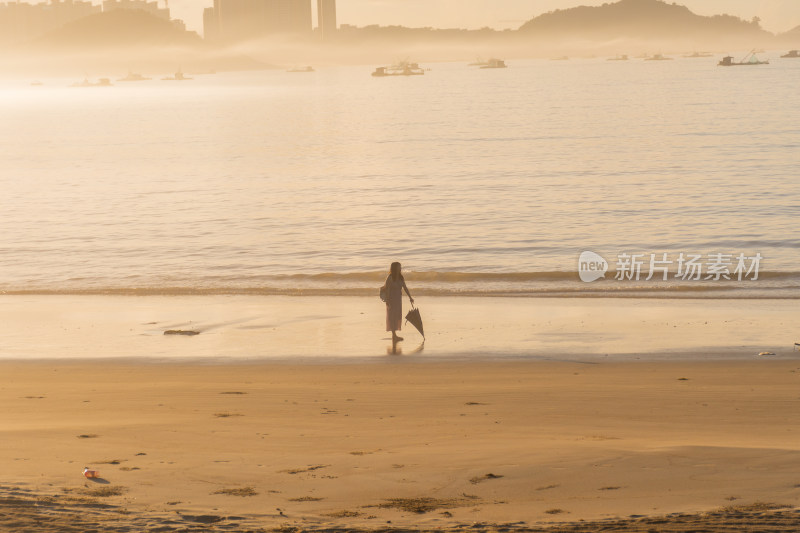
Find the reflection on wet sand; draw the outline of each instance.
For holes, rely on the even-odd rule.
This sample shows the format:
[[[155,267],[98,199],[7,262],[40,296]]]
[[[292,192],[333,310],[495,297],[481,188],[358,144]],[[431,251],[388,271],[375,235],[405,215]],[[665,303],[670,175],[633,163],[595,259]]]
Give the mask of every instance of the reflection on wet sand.
[[[392,343],[391,347],[386,347],[387,355],[403,355],[403,351],[401,346],[398,345],[403,341],[392,339]],[[424,350],[425,340],[424,340],[414,349],[406,354],[409,355],[420,354]]]

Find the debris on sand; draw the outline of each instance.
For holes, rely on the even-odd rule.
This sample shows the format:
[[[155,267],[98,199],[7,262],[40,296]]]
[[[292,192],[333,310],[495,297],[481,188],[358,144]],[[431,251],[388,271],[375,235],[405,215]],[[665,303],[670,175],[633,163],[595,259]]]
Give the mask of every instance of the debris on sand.
[[[414,513],[418,514],[422,514],[440,509],[449,509],[472,506],[477,503],[477,498],[472,497],[468,498],[452,498],[446,499],[427,497],[422,497],[418,498],[394,498],[386,500],[383,503],[371,506],[381,508],[392,508]]]
[[[115,496],[119,496],[125,493],[127,489],[123,487],[119,486],[105,486],[99,487],[86,489],[80,492],[83,494],[90,497],[100,497],[102,498]]]
[[[468,481],[473,484],[477,484],[482,482],[488,480],[503,478],[503,475],[497,475],[492,473],[488,473],[482,476],[475,476]]]
[[[326,516],[334,518],[351,518],[360,517],[361,513],[355,511],[343,510],[339,511],[325,514],[322,516]]]
[[[313,465],[306,468],[288,469],[279,471],[278,473],[285,473],[293,475],[303,473],[309,472],[329,467],[331,465]]]
[[[257,496],[258,492],[252,487],[243,487],[241,488],[227,488],[219,489],[211,494],[217,495],[218,494],[223,495],[243,497]]]

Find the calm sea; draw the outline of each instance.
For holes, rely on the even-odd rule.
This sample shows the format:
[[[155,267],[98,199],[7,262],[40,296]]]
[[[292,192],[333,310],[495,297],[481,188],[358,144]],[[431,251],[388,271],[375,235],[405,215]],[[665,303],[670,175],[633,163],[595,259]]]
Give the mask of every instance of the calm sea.
[[[401,261],[416,292],[482,294],[799,297],[800,158],[800,60],[780,59],[775,51],[770,65],[741,68],[717,68],[717,57],[645,63],[641,60],[510,61],[508,70],[480,70],[461,63],[429,64],[424,77],[371,78],[372,66],[323,68],[313,73],[263,72],[199,75],[184,83],[155,80],[97,88],[71,88],[71,80],[43,79],[44,86],[29,86],[30,79],[0,81],[0,292],[50,292],[373,293],[393,260]],[[760,253],[759,278],[735,282],[674,279],[680,253],[699,255],[706,270],[715,254],[731,254],[726,269],[733,273],[739,253],[750,259]],[[606,279],[589,284],[578,279],[578,258],[582,251],[598,252],[610,265]],[[619,254],[643,254],[641,280],[615,281]],[[651,256],[667,253],[670,281],[644,280]]]

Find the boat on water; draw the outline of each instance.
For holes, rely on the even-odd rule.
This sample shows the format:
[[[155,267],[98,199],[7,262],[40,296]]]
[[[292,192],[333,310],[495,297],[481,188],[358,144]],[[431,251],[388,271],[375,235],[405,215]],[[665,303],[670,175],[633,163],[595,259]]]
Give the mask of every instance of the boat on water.
[[[479,67],[479,68],[484,69],[507,68],[507,66],[503,60],[494,58],[490,58],[486,64]]]
[[[42,86],[44,85],[43,82],[42,82],[38,80],[35,80],[30,83],[31,86]]]
[[[113,86],[109,78],[99,78],[97,82],[91,82],[86,78],[80,82],[76,82],[72,84],[72,87],[108,87]]]
[[[618,55],[612,58],[611,58],[606,59],[609,61],[628,61],[629,59],[628,55],[623,55]]]
[[[190,80],[194,79],[190,77],[186,77],[180,69],[175,73],[175,75],[171,77],[166,77],[162,78],[162,80],[167,81],[181,81]]]
[[[117,81],[124,82],[129,82],[144,81],[151,80],[151,78],[146,77],[141,74],[129,71],[125,77],[117,79]]]
[[[686,58],[703,58],[712,57],[712,54],[704,52],[694,52],[691,54],[687,54],[682,57]]]
[[[664,56],[661,54],[656,54],[652,56],[650,56],[645,58],[645,61],[659,61],[672,60],[675,58]]]
[[[292,73],[300,73],[311,72],[315,72],[314,68],[311,66],[307,66],[305,67],[300,67],[289,69],[288,68],[287,72]]]
[[[798,50],[791,50],[786,54],[782,55],[781,58],[800,58],[800,51]]]
[[[760,61],[756,54],[756,50],[752,51],[739,62],[734,61],[733,56],[727,56],[718,62],[718,66],[747,66],[769,64],[769,60]]]
[[[373,77],[402,76],[424,75],[424,70],[419,67],[418,63],[404,62],[399,63],[388,67],[377,67],[375,71],[372,74]]]

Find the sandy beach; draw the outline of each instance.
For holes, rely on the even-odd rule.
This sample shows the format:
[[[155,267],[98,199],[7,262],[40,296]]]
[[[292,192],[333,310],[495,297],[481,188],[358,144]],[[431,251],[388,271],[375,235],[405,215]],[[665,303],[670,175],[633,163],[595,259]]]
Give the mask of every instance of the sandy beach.
[[[351,533],[473,532],[800,533],[800,208],[797,169],[800,0],[546,0],[534,1],[218,0],[112,1],[0,0],[0,380],[0,533]]]
[[[795,531],[800,525],[800,409],[800,360],[600,362],[423,361],[384,357],[381,361],[320,364],[268,362],[228,364],[61,361],[0,362],[4,480],[0,492],[0,528],[11,531],[115,531],[402,530],[535,530],[557,526],[566,531],[594,531],[601,527],[619,531],[692,531],[702,526],[717,531]],[[86,466],[100,470],[101,481],[86,481],[81,473]]]

